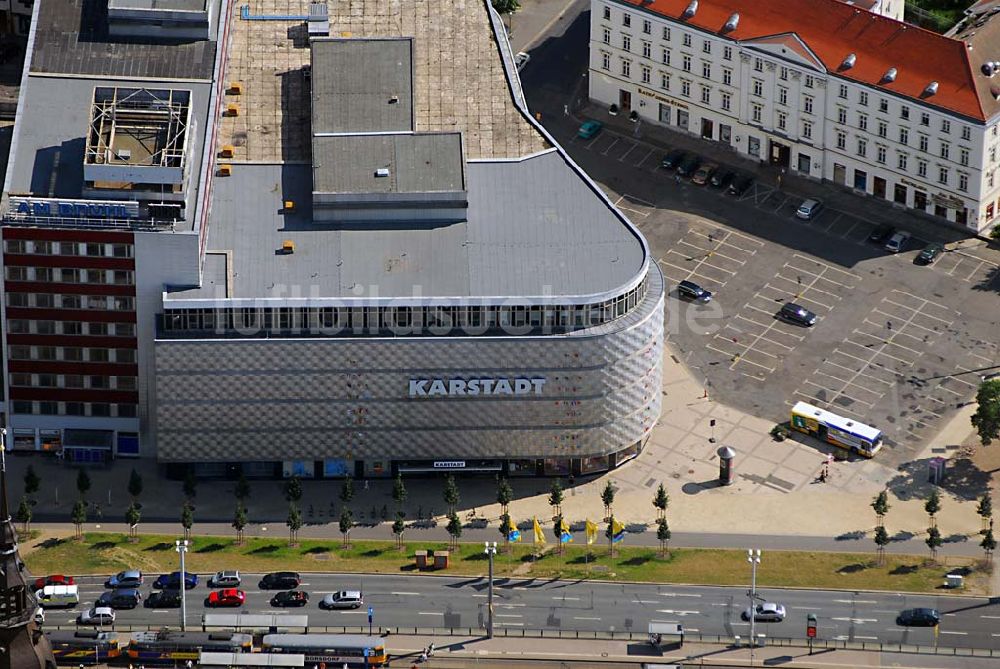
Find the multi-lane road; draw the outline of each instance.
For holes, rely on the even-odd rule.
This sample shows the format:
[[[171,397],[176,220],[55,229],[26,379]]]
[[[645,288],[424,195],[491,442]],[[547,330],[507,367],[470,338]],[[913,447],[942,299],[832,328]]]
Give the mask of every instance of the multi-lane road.
[[[679,622],[692,634],[749,637],[749,624],[739,616],[748,605],[747,588],[630,584],[528,579],[499,579],[495,581],[495,627],[532,630],[630,631],[643,634],[650,621]],[[758,595],[786,606],[787,619],[780,623],[757,623],[757,632],[776,638],[805,638],[806,618],[810,612],[818,617],[818,639],[860,641],[1000,649],[1000,601],[982,598],[839,591],[766,589],[758,589]],[[302,588],[311,594],[311,602],[303,609],[274,609],[268,605],[272,592],[257,589],[258,574],[243,574],[248,603],[239,611],[250,613],[276,612],[307,613],[310,626],[367,626],[367,605],[374,608],[375,627],[483,628],[487,614],[487,582],[485,578],[304,574]],[[71,610],[50,610],[46,615],[46,626],[72,625],[77,615],[104,591],[102,577],[80,577],[81,605]],[[139,609],[118,612],[118,626],[176,626],[180,611]],[[324,594],[344,589],[363,589],[366,606],[356,611],[321,611],[317,604]],[[899,610],[912,607],[934,607],[943,616],[939,630],[901,627],[895,623]],[[203,602],[208,593],[203,576],[198,586],[188,592],[188,625],[198,625],[205,610]],[[150,592],[148,585],[143,587],[144,597]],[[156,575],[147,575],[150,584]]]

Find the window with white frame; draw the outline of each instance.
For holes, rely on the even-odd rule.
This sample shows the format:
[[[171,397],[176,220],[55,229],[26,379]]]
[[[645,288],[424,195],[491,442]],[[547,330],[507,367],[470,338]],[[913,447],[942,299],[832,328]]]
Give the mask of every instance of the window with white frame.
[[[782,105],[787,105],[788,89],[783,86],[778,86],[778,103]]]
[[[846,108],[840,107],[837,109],[838,119],[838,124],[843,125],[847,125],[847,112]]]
[[[625,51],[630,51],[631,47],[631,37],[626,34],[622,34],[622,49]]]
[[[703,86],[701,88],[701,99],[702,103],[706,104],[710,104],[711,87]]]
[[[838,97],[842,99],[847,99],[848,95],[848,87],[843,84],[839,85]]]
[[[606,21],[611,19],[611,12],[610,7],[604,5],[603,10],[603,17]]]
[[[941,124],[941,129],[942,133],[946,134],[950,134],[951,124],[950,120],[946,119],[942,119]]]
[[[732,60],[732,47],[728,46],[725,46],[723,52],[723,59],[728,61]]]
[[[900,128],[899,133],[899,143],[904,145],[908,145],[908,138],[909,132],[907,128]]]
[[[721,108],[725,111],[729,111],[731,108],[731,94],[726,92],[722,92],[720,96],[721,102]]]
[[[948,167],[943,166],[939,166],[938,183],[945,185],[948,183],[949,173]]]
[[[621,75],[627,78],[630,77],[631,65],[631,61],[623,59],[621,62]]]
[[[643,20],[642,29],[643,34],[651,34],[651,25],[652,27],[651,21],[647,20]]]
[[[724,85],[732,85],[732,70],[728,68],[722,68],[722,81]]]
[[[603,43],[611,45],[611,30],[605,26],[603,29]]]
[[[606,70],[610,70],[610,65],[611,57],[610,53],[606,52],[602,52],[602,69]]]
[[[958,190],[964,192],[968,190],[968,175],[964,173],[958,173]]]
[[[920,134],[919,137],[919,150],[924,152],[928,152],[929,140],[928,135]]]
[[[623,13],[622,18],[622,22],[625,27],[631,26],[631,15],[627,13]]]
[[[867,152],[867,141],[863,138],[857,138],[856,152],[859,157],[865,157]]]
[[[641,79],[642,83],[646,83],[646,84],[650,83],[651,79],[651,71],[650,67],[643,65],[641,68]]]
[[[803,110],[805,113],[812,114],[813,110],[814,98],[807,95],[803,97]]]
[[[949,159],[950,151],[950,144],[943,142],[941,142],[940,147],[940,157],[944,159]]]
[[[682,42],[685,47],[690,47],[692,42],[691,34],[687,33],[683,33],[683,35]]]
[[[918,176],[926,178],[927,174],[928,163],[923,160],[917,160],[917,170]]]
[[[868,115],[861,113],[859,113],[858,118],[858,126],[860,130],[867,131],[868,125]]]
[[[710,54],[712,49],[711,46],[711,42],[708,40],[703,40],[702,45],[702,49],[703,53]]]
[[[971,139],[971,128],[968,126],[961,126],[961,138],[967,141]]]
[[[814,77],[811,75],[806,75],[804,78],[804,87],[811,90],[814,86]]]
[[[808,121],[804,121],[802,127],[802,137],[805,139],[812,139],[812,132],[813,124]]]
[[[923,126],[929,126],[930,118],[928,113],[923,112],[921,113],[920,124]]]
[[[783,131],[786,129],[787,121],[787,114],[783,112],[777,112],[777,128]]]
[[[987,179],[987,187],[989,188],[993,188],[994,186],[994,172],[993,174],[992,172],[988,174]]]
[[[642,56],[647,59],[651,58],[651,50],[652,46],[650,42],[646,41],[642,41]]]
[[[671,37],[671,32],[670,27],[664,26],[662,29],[662,39],[666,41],[670,41]]]
[[[876,162],[881,164],[885,164],[886,160],[887,151],[885,146],[878,145],[876,151]]]
[[[751,106],[751,115],[752,121],[756,123],[760,123],[762,118],[762,105],[754,103]]]
[[[682,67],[683,71],[687,72],[691,72],[691,57],[685,53],[682,57]]]
[[[754,58],[754,71],[761,72],[763,72],[763,63],[762,59],[758,58]]]
[[[887,129],[888,127],[886,121],[879,120],[877,126],[877,133],[879,137],[885,138],[887,135]]]
[[[754,79],[752,82],[752,94],[756,97],[762,97],[763,93],[763,80]]]
[[[788,78],[788,67],[782,66],[779,70],[779,79],[785,82]]]
[[[997,148],[998,147],[994,146],[989,149],[989,161],[991,164],[996,162],[997,158]]]
[[[660,87],[664,90],[670,90],[670,74],[663,72],[660,73],[661,79]]]
[[[661,57],[662,63],[669,66],[671,59],[671,51],[667,47],[662,49]]]
[[[711,79],[711,63],[702,61],[702,77],[706,79]]]
[[[908,159],[908,155],[904,153],[898,153],[897,158],[897,165],[898,169],[903,170],[907,170]]]
[[[900,115],[901,119],[905,120],[909,120],[909,107],[903,104],[900,109]]]
[[[842,150],[846,149],[846,133],[840,131],[836,131],[836,147]]]
[[[681,92],[682,96],[686,97],[690,97],[690,82],[686,80],[682,80],[682,87]]]
[[[884,98],[879,98],[879,111],[882,113],[888,113],[888,100]]]

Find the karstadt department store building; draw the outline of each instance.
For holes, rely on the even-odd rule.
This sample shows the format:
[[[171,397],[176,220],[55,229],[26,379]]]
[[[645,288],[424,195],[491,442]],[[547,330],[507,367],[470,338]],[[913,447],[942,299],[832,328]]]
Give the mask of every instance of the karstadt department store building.
[[[46,448],[42,431],[66,450],[105,453],[107,457],[153,456],[177,477],[191,467],[200,476],[369,476],[457,470],[530,475],[588,474],[620,465],[638,453],[660,414],[664,285],[643,237],[528,113],[503,25],[485,0],[459,11],[442,0],[428,19],[416,2],[377,9],[371,2],[329,4],[328,26],[309,20],[310,48],[303,48],[285,20],[247,20],[227,2],[219,5],[215,71],[203,92],[167,80],[140,90],[102,80],[91,103],[91,128],[110,113],[123,129],[133,113],[175,110],[164,137],[183,131],[183,152],[160,167],[186,166],[192,173],[157,171],[175,183],[122,210],[114,193],[101,190],[101,206],[82,206],[101,184],[82,183],[75,202],[57,202],[51,194],[19,193],[5,221],[5,263],[19,266],[7,275],[7,317],[21,332],[7,377],[13,425],[25,450]],[[135,274],[72,274],[91,292],[126,292],[135,353],[101,353],[119,326],[76,332],[75,320],[92,319],[77,299],[62,300],[63,237],[76,265],[120,267]],[[120,354],[134,372],[122,390],[137,408],[78,406],[80,390],[111,404],[122,374],[111,374]],[[127,234],[112,227],[109,215],[128,216],[132,246],[118,250],[109,237],[93,249],[102,259],[84,259],[87,236]],[[28,188],[47,182],[27,174],[39,164],[23,145],[28,167],[13,172]],[[144,225],[167,210],[185,222]],[[244,47],[252,43],[275,51],[262,61]],[[113,166],[137,155],[111,147]],[[83,354],[68,374],[65,356]],[[278,108],[291,122],[272,126]],[[126,284],[115,291],[87,281]],[[99,368],[114,378],[92,382]],[[134,439],[119,449],[125,430]],[[94,302],[115,309],[115,299]]]

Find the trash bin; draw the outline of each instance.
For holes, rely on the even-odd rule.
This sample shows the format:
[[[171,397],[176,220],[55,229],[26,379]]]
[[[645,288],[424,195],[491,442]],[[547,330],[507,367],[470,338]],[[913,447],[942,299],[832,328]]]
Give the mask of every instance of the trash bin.
[[[419,569],[426,569],[428,565],[428,551],[424,550],[418,550],[415,552],[416,566]]]
[[[436,551],[433,556],[433,564],[435,569],[447,569],[449,566],[449,551]]]

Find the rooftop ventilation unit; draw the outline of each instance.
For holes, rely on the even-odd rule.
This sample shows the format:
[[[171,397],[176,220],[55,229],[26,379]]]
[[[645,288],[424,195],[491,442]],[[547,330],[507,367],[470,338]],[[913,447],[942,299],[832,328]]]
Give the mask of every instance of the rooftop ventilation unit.
[[[890,83],[896,80],[897,74],[897,70],[895,67],[891,67],[884,74],[882,79],[883,83]]]
[[[724,25],[723,29],[726,31],[734,31],[738,26],[740,18],[740,14],[738,12],[734,12],[728,19]]]
[[[375,177],[390,177],[390,170],[387,168],[378,168],[375,172]]]
[[[691,0],[681,16],[686,19],[695,16],[698,9],[698,0]]]
[[[849,53],[844,59],[841,64],[841,69],[849,69],[853,67],[856,63],[857,57],[855,53]]]
[[[996,85],[992,85],[990,89],[991,94],[995,100],[1000,101],[1000,86]]]
[[[924,88],[923,94],[929,96],[936,94],[938,90],[939,85],[937,81],[932,81]]]
[[[988,61],[983,63],[981,70],[985,76],[992,77],[996,73],[997,69],[997,62]]]

